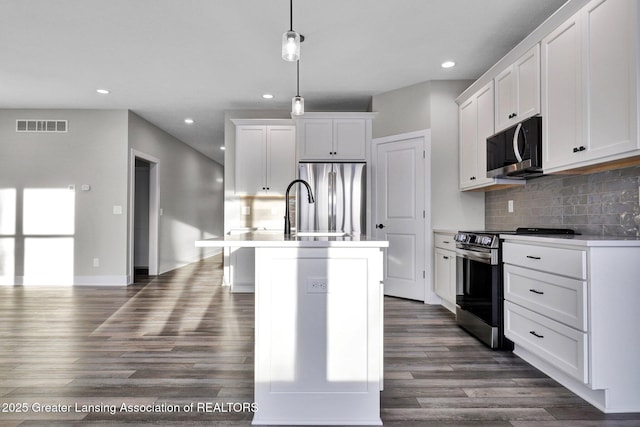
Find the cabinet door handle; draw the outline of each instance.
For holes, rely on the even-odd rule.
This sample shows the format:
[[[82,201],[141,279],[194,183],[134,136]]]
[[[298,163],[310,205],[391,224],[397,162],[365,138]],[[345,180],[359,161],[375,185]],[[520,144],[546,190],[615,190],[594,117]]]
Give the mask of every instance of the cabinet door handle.
[[[447,256],[443,256],[443,259],[447,260],[450,258]]]
[[[377,224],[376,227],[378,229],[383,229],[385,227],[384,224]]]
[[[445,244],[449,244],[451,242],[447,241],[444,241],[441,243]]]
[[[527,255],[526,258],[537,260],[540,260],[541,258],[542,257],[538,256]]]
[[[529,333],[533,335],[538,338],[544,338],[544,336],[542,335],[537,334],[535,331],[530,331]]]
[[[539,291],[535,289],[529,289],[530,292],[540,295],[543,295],[544,293],[543,291]]]

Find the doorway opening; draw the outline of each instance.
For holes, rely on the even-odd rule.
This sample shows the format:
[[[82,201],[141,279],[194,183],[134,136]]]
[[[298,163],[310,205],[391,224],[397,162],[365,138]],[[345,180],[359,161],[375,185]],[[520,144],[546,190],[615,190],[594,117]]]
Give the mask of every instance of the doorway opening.
[[[132,149],[130,167],[130,197],[129,264],[129,284],[133,283],[137,278],[143,280],[147,277],[158,275],[158,229],[160,212],[159,205],[159,161],[152,157]]]
[[[136,278],[141,277],[145,277],[149,275],[149,191],[150,163],[140,158],[135,158],[135,167],[134,186],[135,190],[134,201],[134,274]]]

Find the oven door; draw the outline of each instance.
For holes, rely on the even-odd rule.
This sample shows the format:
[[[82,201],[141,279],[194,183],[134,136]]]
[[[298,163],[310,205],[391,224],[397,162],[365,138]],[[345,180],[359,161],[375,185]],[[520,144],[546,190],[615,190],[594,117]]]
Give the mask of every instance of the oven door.
[[[492,327],[499,327],[501,318],[500,307],[501,291],[500,293],[501,275],[499,263],[495,262],[490,251],[484,252],[469,249],[457,248],[456,253],[457,283],[456,302],[460,309],[472,314]]]

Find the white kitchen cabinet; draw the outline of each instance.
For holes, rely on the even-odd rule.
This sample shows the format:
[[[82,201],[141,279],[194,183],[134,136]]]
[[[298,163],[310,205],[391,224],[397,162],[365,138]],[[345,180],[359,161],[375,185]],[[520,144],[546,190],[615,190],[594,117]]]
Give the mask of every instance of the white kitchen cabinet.
[[[503,235],[504,286],[505,304],[504,308],[505,336],[513,341],[515,353],[604,412],[640,412],[640,367],[637,363],[637,356],[640,351],[640,336],[637,332],[640,316],[637,306],[640,296],[639,278],[640,274],[640,240],[635,240],[584,236],[554,237]]]
[[[236,125],[236,134],[235,195],[284,195],[288,183],[295,179],[296,173],[295,167],[296,163],[295,156],[295,126],[288,126]]]
[[[435,256],[434,269],[435,282],[434,286],[436,294],[441,297],[443,306],[455,314],[456,300],[456,260],[454,235],[449,233],[442,233],[438,232],[434,234],[434,252]]]
[[[372,113],[308,113],[300,118],[296,118],[298,159],[302,161],[327,160],[366,161],[368,157],[368,150],[371,140],[371,125]]]
[[[230,260],[229,275],[229,281],[230,291],[234,293],[254,292],[255,288],[255,249],[247,247],[228,248]]]
[[[486,138],[494,133],[494,93],[493,82],[490,82],[459,107],[459,127],[460,133],[459,137],[460,159],[460,181],[459,185],[461,190],[473,189],[495,183],[495,180],[486,176]]]
[[[539,44],[536,45],[523,55],[513,64],[508,67],[495,77],[495,133],[503,130],[525,119],[540,113],[540,51]]]
[[[640,155],[640,147],[637,135],[638,29],[638,1],[594,0],[543,39],[541,43],[543,140],[543,167],[546,173],[586,167]]]

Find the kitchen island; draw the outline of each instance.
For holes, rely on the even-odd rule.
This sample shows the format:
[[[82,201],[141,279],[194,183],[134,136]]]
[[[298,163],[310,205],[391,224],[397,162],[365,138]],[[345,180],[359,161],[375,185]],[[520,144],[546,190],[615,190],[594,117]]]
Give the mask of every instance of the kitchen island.
[[[382,248],[388,246],[388,242],[371,239],[363,235],[294,235],[286,238],[282,232],[256,232],[197,241],[196,247],[255,247],[255,347],[254,398],[257,409],[252,424],[380,425],[380,392],[382,388],[383,330]]]

